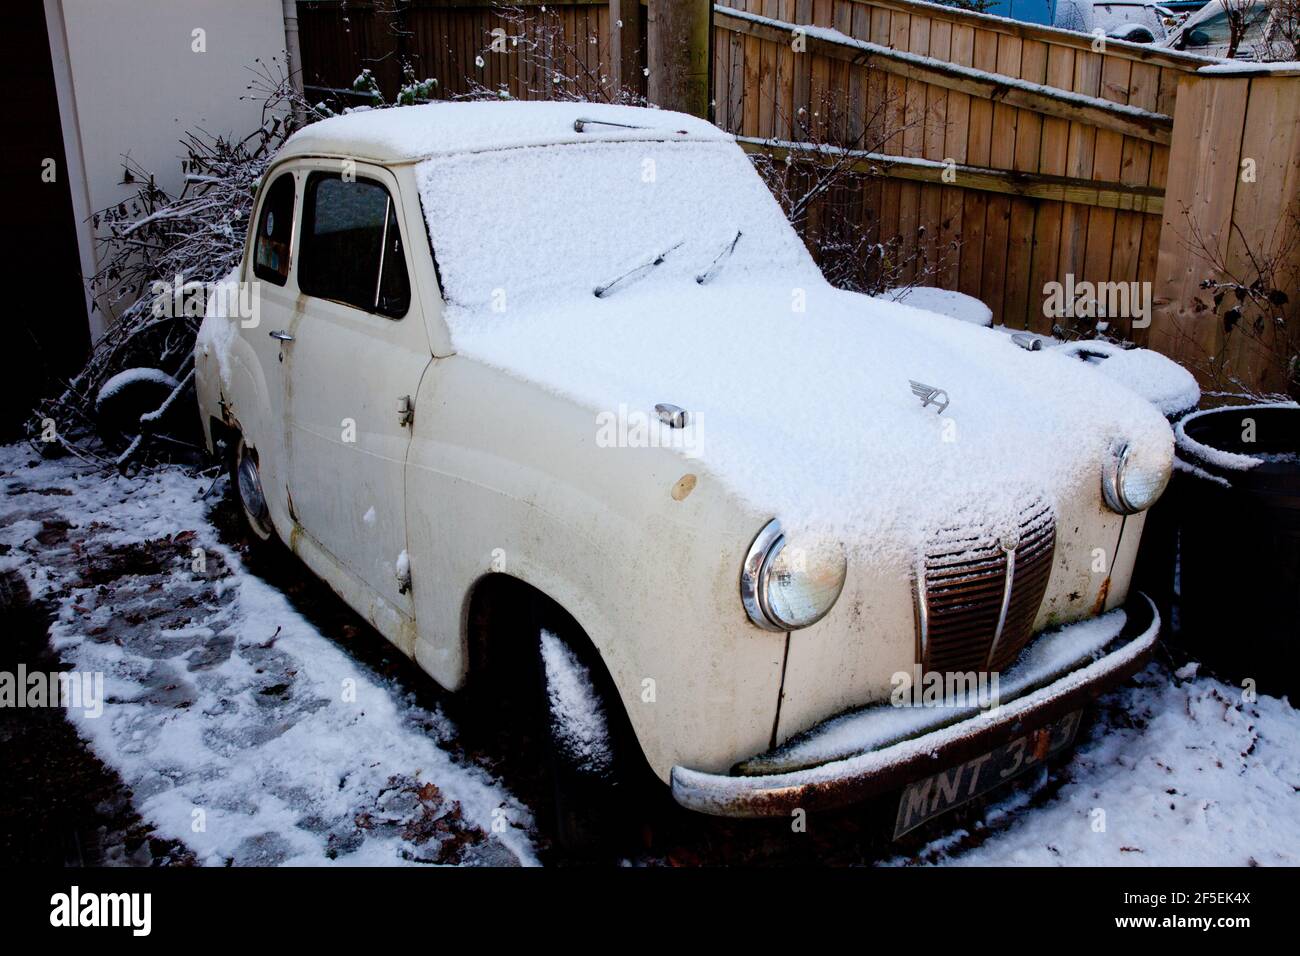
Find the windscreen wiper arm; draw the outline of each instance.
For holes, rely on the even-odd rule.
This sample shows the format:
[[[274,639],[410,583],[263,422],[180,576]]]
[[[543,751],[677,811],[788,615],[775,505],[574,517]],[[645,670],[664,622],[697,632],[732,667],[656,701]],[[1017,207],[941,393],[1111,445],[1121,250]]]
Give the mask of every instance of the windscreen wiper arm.
[[[706,270],[695,277],[697,283],[703,284],[709,281],[717,275],[730,257],[743,233],[739,229],[728,245],[724,247]]]
[[[681,246],[684,242],[680,241],[657,255],[651,260],[633,268],[603,285],[596,286],[593,291],[596,297],[603,298],[615,289],[620,284],[640,278],[662,263],[669,254]]]

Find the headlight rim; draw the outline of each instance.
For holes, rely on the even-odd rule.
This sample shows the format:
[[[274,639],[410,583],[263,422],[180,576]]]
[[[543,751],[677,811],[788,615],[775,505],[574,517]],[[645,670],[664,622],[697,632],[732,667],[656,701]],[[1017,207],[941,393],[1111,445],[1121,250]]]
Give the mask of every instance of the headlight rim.
[[[823,619],[837,603],[847,580],[847,557],[841,555],[842,571],[838,589],[833,598],[815,617],[802,623],[786,622],[772,607],[769,599],[768,572],[787,545],[787,538],[778,519],[773,518],[768,521],[758,533],[747,551],[740,578],[741,597],[748,616],[755,625],[770,632],[786,633],[809,627]]]
[[[1159,491],[1145,505],[1136,505],[1130,501],[1125,491],[1125,476],[1131,462],[1132,444],[1127,441],[1117,441],[1112,446],[1103,465],[1101,485],[1104,501],[1111,510],[1121,515],[1130,516],[1149,510],[1159,499],[1168,483],[1169,475],[1165,475]]]
[[[762,596],[765,584],[764,572],[770,560],[784,545],[785,535],[778,519],[771,519],[760,530],[748,550],[741,570],[740,585],[742,603],[751,621],[762,629],[774,632],[783,632],[787,630],[768,617],[764,607],[765,602]]]

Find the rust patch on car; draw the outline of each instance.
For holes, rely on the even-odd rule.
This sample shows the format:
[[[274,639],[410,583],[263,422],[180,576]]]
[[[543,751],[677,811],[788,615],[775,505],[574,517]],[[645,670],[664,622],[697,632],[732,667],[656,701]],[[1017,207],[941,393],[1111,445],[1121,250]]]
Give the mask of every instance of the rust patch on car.
[[[1097,616],[1103,613],[1108,596],[1111,580],[1108,576],[1102,583],[1092,607],[1092,615]]]
[[[696,486],[698,480],[696,475],[691,472],[682,476],[673,486],[670,493],[672,498],[677,501],[681,501],[690,495]]]

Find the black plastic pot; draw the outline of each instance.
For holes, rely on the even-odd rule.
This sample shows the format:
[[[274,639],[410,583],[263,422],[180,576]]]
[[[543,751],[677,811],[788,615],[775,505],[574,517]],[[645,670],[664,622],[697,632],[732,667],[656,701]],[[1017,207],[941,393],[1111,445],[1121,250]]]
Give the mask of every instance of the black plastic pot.
[[[1260,691],[1297,700],[1300,676],[1300,407],[1279,405],[1225,407],[1189,416],[1179,427],[1177,455],[1183,466],[1176,471],[1169,490],[1179,544],[1178,626],[1172,638],[1219,675],[1237,684],[1252,678]],[[1242,467],[1249,460],[1259,460],[1253,467]]]

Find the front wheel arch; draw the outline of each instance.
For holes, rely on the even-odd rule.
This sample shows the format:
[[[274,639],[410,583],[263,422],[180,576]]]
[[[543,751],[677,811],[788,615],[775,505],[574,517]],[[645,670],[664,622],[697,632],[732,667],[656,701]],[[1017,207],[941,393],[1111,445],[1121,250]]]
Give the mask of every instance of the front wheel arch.
[[[581,625],[560,603],[532,584],[503,572],[493,572],[479,578],[466,598],[467,676],[465,689],[470,697],[484,692],[486,687],[499,686],[501,678],[533,681],[534,674],[520,674],[519,669],[534,648],[528,641],[536,641],[542,628],[561,634],[591,674],[625,759],[636,764],[636,772],[655,777],[634,730],[622,696],[602,656]]]

